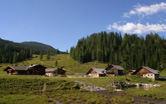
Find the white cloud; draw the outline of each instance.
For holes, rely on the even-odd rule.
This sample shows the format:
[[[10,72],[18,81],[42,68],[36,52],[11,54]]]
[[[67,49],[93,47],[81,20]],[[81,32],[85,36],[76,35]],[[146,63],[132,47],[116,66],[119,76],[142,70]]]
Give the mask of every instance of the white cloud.
[[[166,24],[148,24],[150,23],[143,24],[139,23],[135,24],[136,23],[128,22],[130,23],[122,24],[114,23],[111,25],[109,25],[107,29],[112,31],[113,30],[119,31],[125,33],[129,33],[133,34],[131,33],[142,34],[152,32],[166,32]]]
[[[133,10],[131,10],[127,13],[124,14],[124,17],[130,17],[132,15],[142,15],[142,16],[155,14],[162,11],[166,11],[166,3],[165,2],[161,2],[161,3],[149,5],[150,6],[138,6],[133,8]]]

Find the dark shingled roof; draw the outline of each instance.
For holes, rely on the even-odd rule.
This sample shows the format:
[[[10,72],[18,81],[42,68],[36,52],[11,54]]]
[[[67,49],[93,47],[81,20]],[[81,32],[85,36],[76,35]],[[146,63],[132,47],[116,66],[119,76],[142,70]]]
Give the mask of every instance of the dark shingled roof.
[[[112,65],[113,70],[114,69],[123,70],[125,69],[121,66],[117,65]]]
[[[135,74],[141,70],[143,68],[154,74],[159,74],[159,71],[157,70],[155,70],[151,68],[146,66],[143,66],[141,67],[134,72],[133,74]]]
[[[155,70],[151,68],[146,66],[142,66],[142,68],[146,69],[152,73],[157,74],[159,74],[158,70]]]

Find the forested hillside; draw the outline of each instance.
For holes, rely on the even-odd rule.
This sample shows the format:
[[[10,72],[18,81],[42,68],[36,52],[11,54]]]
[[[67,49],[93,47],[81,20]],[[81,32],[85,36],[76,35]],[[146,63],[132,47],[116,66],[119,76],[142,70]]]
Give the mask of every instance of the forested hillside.
[[[14,42],[1,39],[0,40],[0,63],[14,63],[19,61],[23,61],[24,60],[32,57],[32,53],[30,49],[26,47],[25,47],[18,43],[14,43]]]
[[[25,60],[26,59],[27,59],[31,58],[33,54],[55,54],[62,53],[62,52],[56,49],[55,49],[52,47],[51,46],[36,42],[30,42],[16,43],[11,41],[0,39],[0,63],[13,63]]]
[[[96,60],[101,62],[105,62],[114,64],[118,64],[123,66],[126,68],[130,69],[134,69],[144,65],[154,68],[159,69],[166,67],[166,40],[162,38],[157,34],[153,34],[153,33],[146,35],[146,37],[140,37],[136,35],[126,34],[125,33],[123,37],[120,33],[109,32],[111,33],[103,32],[99,32],[101,33],[95,33],[85,38],[80,39],[77,44],[76,47],[72,47],[70,51],[70,55],[76,60],[82,63],[84,63]]]
[[[62,52],[56,49],[51,46],[41,43],[37,42],[24,42],[20,43],[22,44],[26,47],[30,48],[31,49],[33,54],[42,54],[40,53],[44,54],[47,54],[48,52],[48,51],[52,54],[57,54],[62,53]]]

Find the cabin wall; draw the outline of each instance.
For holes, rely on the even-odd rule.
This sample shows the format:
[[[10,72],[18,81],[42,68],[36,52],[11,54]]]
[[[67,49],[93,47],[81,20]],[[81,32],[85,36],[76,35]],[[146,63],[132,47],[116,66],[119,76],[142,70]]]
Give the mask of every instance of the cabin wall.
[[[25,70],[16,70],[16,74],[19,75],[27,75],[27,71]]]
[[[45,75],[45,67],[39,66],[35,66],[30,68],[27,70],[27,73],[30,75]]]
[[[51,77],[54,76],[54,73],[48,72],[44,75]]]
[[[149,78],[155,80],[155,74],[151,73],[146,73],[148,74],[143,74],[144,79],[145,78]]]
[[[15,70],[13,69],[6,69],[7,74],[11,75],[15,74]]]
[[[124,71],[122,70],[113,69],[109,69],[109,71],[108,69],[106,73],[109,74],[120,75],[124,75]]]
[[[56,74],[65,75],[66,73],[66,71],[62,69],[57,69]]]
[[[87,77],[98,78],[99,76],[99,74],[97,73],[91,73],[87,75],[89,76]]]

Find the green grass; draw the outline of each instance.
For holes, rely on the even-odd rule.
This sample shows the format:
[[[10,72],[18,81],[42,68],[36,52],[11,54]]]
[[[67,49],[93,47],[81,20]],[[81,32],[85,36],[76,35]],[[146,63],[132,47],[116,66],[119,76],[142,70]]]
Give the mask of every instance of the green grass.
[[[50,100],[50,101],[55,102],[56,100],[60,102],[62,102],[66,104],[106,104],[108,99],[105,99],[107,98],[103,96],[94,92],[80,91],[70,90],[72,91],[67,90],[69,91],[60,91],[54,92],[47,94],[49,96]]]
[[[132,101],[132,97],[130,96],[125,95],[127,96],[113,96],[111,100],[112,104],[133,104]]]
[[[10,95],[2,95],[4,96],[0,95],[0,104],[46,104],[47,102],[47,98],[45,96],[37,95],[29,95],[23,94],[25,95],[21,94],[14,94]]]
[[[59,67],[65,66],[64,67],[67,71],[68,74],[82,73],[86,73],[91,67],[94,67],[105,68],[107,64],[96,62],[91,62],[83,64],[81,64],[78,62],[72,59],[69,54],[58,54],[60,55],[53,56],[52,55],[50,60],[46,59],[46,56],[44,56],[42,60],[40,60],[38,55],[34,55],[34,58],[30,59],[32,60],[28,60],[21,62],[15,64],[20,65],[26,65],[37,64],[41,64],[47,67]],[[12,64],[0,64],[1,68],[0,66],[0,74],[4,74],[3,69],[9,65],[9,66]],[[57,64],[59,65],[55,66],[56,61],[59,63]]]
[[[116,81],[126,81],[124,82],[128,81],[126,82],[137,83],[141,82],[144,83],[156,83],[155,81],[149,80],[149,79],[136,76],[119,76],[113,77],[114,76],[110,77],[106,77],[94,78],[60,78],[63,79],[70,81],[79,81],[89,84],[98,86],[103,87],[107,89],[113,90],[111,89],[110,88],[111,84]]]
[[[24,104],[22,103],[29,104],[37,104],[35,103],[41,104],[45,104],[49,103],[53,104],[57,102],[57,101],[66,104],[72,103],[73,104],[80,104],[81,102],[85,102],[85,104],[106,104],[107,100],[104,96],[101,95],[94,92],[90,92],[84,91],[79,89],[79,85],[72,80],[68,80],[64,78],[50,78],[38,76],[0,76],[0,104]]]
[[[3,71],[5,67],[12,64],[0,64],[0,104],[14,104],[14,102],[17,104],[53,104],[58,101],[58,102],[62,102],[64,104],[81,104],[79,103],[88,104],[107,104],[109,99],[114,104],[130,104],[132,101],[132,97],[135,96],[148,96],[153,98],[162,99],[166,99],[166,92],[165,94],[166,85],[164,81],[152,81],[146,78],[142,78],[137,76],[119,76],[113,77],[91,78],[80,78],[74,77],[74,76],[70,78],[64,77],[52,77],[25,75],[8,75]],[[59,54],[61,55],[52,56],[50,60],[46,60],[46,56],[41,60],[40,61],[39,56],[35,55],[31,60],[27,60],[22,62],[16,63],[18,65],[22,65],[41,64],[47,67],[59,67],[64,66],[67,71],[67,74],[75,74],[75,76],[80,73],[81,73],[85,74],[88,70],[89,68],[94,67],[104,68],[108,65],[107,64],[96,62],[91,62],[83,64],[78,63],[78,62],[73,60],[68,54]],[[162,86],[158,88],[153,88],[147,91],[140,89],[129,89],[124,92],[126,92],[126,96],[114,96],[110,99],[106,98],[104,95],[93,92],[82,91],[82,90],[77,89],[79,85],[75,83],[75,81],[79,81],[88,84],[103,87],[107,89],[111,92],[113,91],[111,85],[113,81],[127,81],[132,83],[136,83],[140,82],[145,83],[158,83],[162,84]],[[161,73],[162,76],[166,76],[166,70],[163,70]],[[58,66],[54,66],[56,61],[58,62]]]
[[[162,84],[162,86],[161,87],[153,88],[148,89],[150,90],[136,89],[129,89],[128,88],[127,93],[133,96],[138,96],[151,97],[155,99],[166,99],[166,94],[165,90],[166,88],[166,84]]]
[[[160,75],[162,76],[166,76],[166,69],[165,69],[161,71]]]
[[[76,104],[80,104],[82,101],[86,104],[106,104],[110,98],[109,99],[105,96],[101,94],[93,92],[89,92],[77,89],[79,85],[74,82],[76,81],[80,81],[85,83],[103,87],[108,89],[108,90],[112,91],[110,84],[114,81],[125,81],[126,77],[125,76],[115,77],[92,78],[74,78],[56,77],[52,77],[50,78],[42,76],[32,76],[6,75],[1,75],[0,78],[0,103],[5,104],[12,104],[12,102],[16,102],[18,104],[24,103],[27,104],[31,104],[35,103],[42,104],[48,104],[46,103],[54,104],[56,101],[61,102],[65,104],[71,104],[69,103]],[[119,104],[124,101],[124,104],[130,104],[131,100],[131,96],[125,96],[127,97],[118,98],[121,96],[117,96],[110,99],[115,103],[112,104]],[[127,77],[133,80],[130,81],[136,82],[144,79],[134,76]],[[145,81],[149,81],[145,79],[143,80]],[[41,99],[43,100],[41,102],[40,98]]]
[[[5,76],[1,77],[0,78],[0,93],[8,94],[12,93],[13,94],[24,93],[22,94],[27,93],[35,93],[39,94],[43,92],[44,91],[51,91],[62,90],[66,90],[77,89],[79,87],[75,82],[71,81],[69,81],[61,79],[57,79],[55,80],[47,78],[41,77],[34,77],[30,76],[32,77],[15,76],[9,77],[11,76],[3,77]]]

